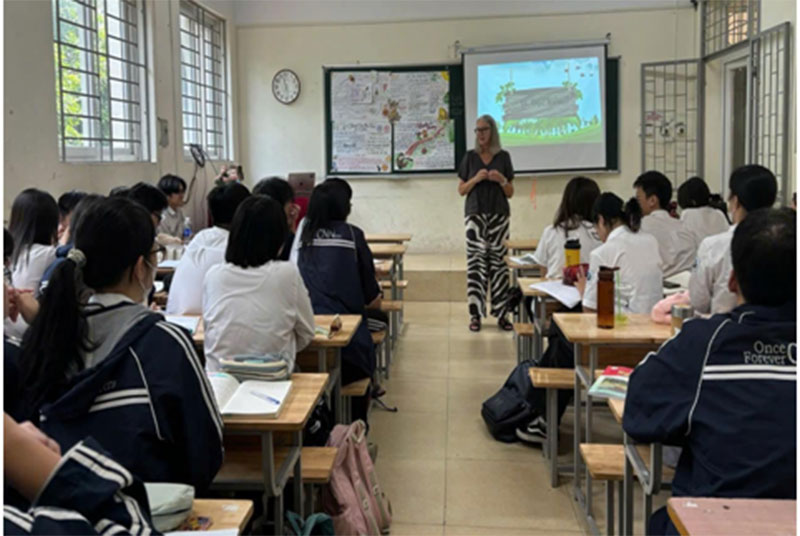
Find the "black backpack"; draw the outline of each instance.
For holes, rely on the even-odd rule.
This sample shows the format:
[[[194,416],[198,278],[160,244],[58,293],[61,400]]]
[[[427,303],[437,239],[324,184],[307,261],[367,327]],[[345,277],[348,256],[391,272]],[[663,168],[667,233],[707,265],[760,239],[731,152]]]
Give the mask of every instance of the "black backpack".
[[[508,443],[518,441],[515,431],[517,427],[523,426],[532,421],[535,415],[532,403],[533,386],[529,374],[529,369],[536,364],[531,360],[526,360],[517,365],[499,391],[483,403],[481,413],[490,433],[496,440]]]

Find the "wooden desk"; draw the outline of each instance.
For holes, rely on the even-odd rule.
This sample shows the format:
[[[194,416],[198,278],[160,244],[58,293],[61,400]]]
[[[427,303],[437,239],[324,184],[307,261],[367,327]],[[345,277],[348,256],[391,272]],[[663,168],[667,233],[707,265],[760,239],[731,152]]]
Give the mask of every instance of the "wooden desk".
[[[524,343],[518,346],[518,362],[526,358],[540,359],[543,353],[544,330],[546,318],[545,304],[547,300],[547,294],[537,290],[531,289],[529,285],[546,281],[544,278],[518,277],[517,282],[524,297],[533,297],[533,307],[536,313],[532,321],[534,328],[534,334],[532,348],[528,349]],[[521,306],[519,318],[521,323],[526,323],[531,322],[529,311],[523,302]]]
[[[529,277],[539,277],[542,272],[540,266],[535,264],[523,264],[512,261],[511,256],[509,255],[503,257],[506,265],[511,271],[511,282],[512,286],[517,284],[518,279],[528,276]]]
[[[407,246],[400,244],[374,243],[376,244],[370,244],[369,246],[374,258],[379,259],[392,259],[398,256],[401,256],[405,254],[407,250]]]
[[[796,535],[796,500],[754,499],[692,498],[669,498],[667,505],[669,515],[681,535],[735,534],[760,536],[771,535]]]
[[[392,260],[382,260],[374,263],[376,275],[377,277],[381,277],[390,276],[394,268],[394,264]]]
[[[512,255],[516,255],[523,251],[534,251],[537,249],[539,240],[536,238],[525,239],[512,238],[504,240],[503,244],[512,251]]]
[[[624,410],[625,400],[621,399],[609,398],[607,402],[613,416],[618,424],[622,424],[623,414],[624,416]]]
[[[236,529],[240,535],[245,528],[253,513],[253,502],[249,500],[219,499],[194,499],[192,512],[189,517],[206,517],[211,519],[211,525],[208,530]]]
[[[293,475],[294,507],[303,518],[303,497],[301,451],[303,430],[313,410],[323,393],[330,377],[327,373],[300,373],[291,375],[292,389],[277,418],[241,417],[223,416],[224,431],[226,435],[237,435],[256,436],[260,437],[262,478],[264,491],[264,512],[269,497],[274,497],[274,514],[276,522],[275,534],[283,534],[283,491],[289,479]],[[275,444],[273,434],[277,432],[288,433],[290,442],[285,457],[279,467],[275,467]],[[247,485],[247,482],[233,481],[221,483],[212,483],[212,488],[234,490]]]
[[[371,233],[365,234],[365,238],[368,244],[389,243],[397,243],[401,244],[410,241],[413,236],[409,233]]]
[[[574,400],[577,405],[581,399],[580,392],[582,387],[589,388],[594,381],[590,372],[598,368],[598,348],[602,346],[627,347],[643,347],[642,358],[645,353],[644,348],[655,347],[671,337],[671,326],[653,323],[647,314],[629,314],[625,323],[618,322],[613,329],[598,329],[596,313],[556,313],[552,317],[568,341],[573,344],[575,371]],[[579,448],[581,442],[590,443],[592,434],[592,398],[587,394],[587,402],[585,406],[585,442],[582,438],[580,410],[575,412],[573,446],[573,489],[575,498],[582,507],[587,518],[592,519],[592,476],[585,470],[586,494],[581,488],[581,475],[582,464]],[[587,346],[589,350],[589,362],[587,368],[582,365],[582,346]],[[632,525],[626,525],[625,530],[629,531]],[[660,448],[656,454],[660,457]]]

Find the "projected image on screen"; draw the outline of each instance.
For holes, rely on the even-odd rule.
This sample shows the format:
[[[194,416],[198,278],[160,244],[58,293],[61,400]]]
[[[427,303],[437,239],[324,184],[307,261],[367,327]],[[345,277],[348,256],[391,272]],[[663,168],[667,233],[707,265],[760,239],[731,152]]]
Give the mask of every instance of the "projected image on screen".
[[[588,57],[477,65],[477,115],[490,114],[496,119],[500,133],[502,145],[507,147],[556,144],[604,143],[603,112],[599,57]]]

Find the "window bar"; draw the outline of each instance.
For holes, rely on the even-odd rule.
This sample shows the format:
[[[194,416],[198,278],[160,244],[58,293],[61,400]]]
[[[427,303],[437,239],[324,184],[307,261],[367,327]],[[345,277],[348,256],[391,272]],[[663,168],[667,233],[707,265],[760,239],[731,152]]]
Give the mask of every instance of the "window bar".
[[[110,75],[110,66],[109,29],[107,23],[105,23],[105,42],[106,64],[108,79],[108,106],[109,126],[109,138],[113,138],[113,118],[111,92],[111,85],[110,81],[112,78]],[[113,162],[114,161],[113,148],[113,142],[109,142],[109,160]],[[103,10],[104,16],[108,11],[108,4],[107,0],[103,0]],[[103,152],[102,141],[100,151],[102,160]]]
[[[59,109],[61,137],[61,160],[66,162],[66,127],[64,115],[64,94],[62,68],[61,27],[58,21],[60,10],[60,0],[56,0],[56,43],[58,58],[58,71],[59,97]]]

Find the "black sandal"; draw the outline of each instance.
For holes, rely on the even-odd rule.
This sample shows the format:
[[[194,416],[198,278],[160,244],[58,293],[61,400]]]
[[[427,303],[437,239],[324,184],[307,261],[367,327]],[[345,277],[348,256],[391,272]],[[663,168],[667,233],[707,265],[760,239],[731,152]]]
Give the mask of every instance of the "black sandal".
[[[505,316],[498,318],[498,325],[501,330],[505,331],[509,331],[513,330],[513,324],[510,322],[508,320]]]
[[[481,322],[480,317],[474,315],[471,319],[469,326],[470,331],[475,332],[479,332],[481,328]]]

